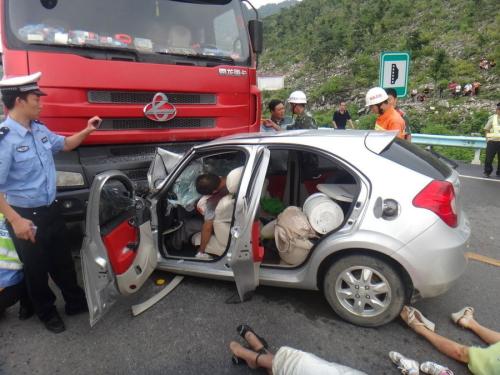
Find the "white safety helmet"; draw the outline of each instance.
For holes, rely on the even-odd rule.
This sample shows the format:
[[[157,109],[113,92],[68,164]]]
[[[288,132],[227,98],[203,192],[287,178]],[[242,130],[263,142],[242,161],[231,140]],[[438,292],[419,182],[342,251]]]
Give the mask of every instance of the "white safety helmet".
[[[386,92],[383,88],[379,87],[374,87],[369,90],[366,94],[366,99],[365,97],[366,105],[364,106],[368,107],[372,105],[380,104],[388,99],[388,96]]]
[[[291,93],[287,101],[290,103],[297,104],[306,104],[307,102],[306,94],[302,91],[298,90],[300,91],[295,91]]]

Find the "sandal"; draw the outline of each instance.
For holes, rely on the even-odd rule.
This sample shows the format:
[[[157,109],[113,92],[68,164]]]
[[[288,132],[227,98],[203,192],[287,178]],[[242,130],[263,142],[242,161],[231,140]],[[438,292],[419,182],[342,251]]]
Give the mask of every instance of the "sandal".
[[[258,352],[256,353],[263,354],[268,353],[268,344],[266,340],[258,335],[249,325],[245,324],[240,324],[237,328],[238,333],[242,338],[246,340],[245,337],[246,333],[249,332],[253,333],[262,344],[263,345],[261,349],[255,351]]]
[[[429,320],[417,309],[413,307],[405,306],[404,305],[403,310],[406,310],[407,314],[407,316],[406,321],[402,316],[402,319],[406,322],[408,326],[414,325],[419,326],[423,326],[430,330],[434,332],[435,330],[435,324]]]
[[[463,308],[459,311],[451,314],[451,318],[452,320],[455,324],[460,325],[459,322],[461,319],[467,317],[468,314],[471,317],[473,317],[474,312],[474,308],[469,306]]]
[[[233,354],[231,360],[234,365],[241,365],[246,364],[246,361],[240,358]],[[256,363],[261,354],[262,355],[265,354],[269,354],[269,351],[265,348],[264,347],[257,351],[258,354],[256,358]],[[247,349],[252,350],[246,346],[243,346]]]

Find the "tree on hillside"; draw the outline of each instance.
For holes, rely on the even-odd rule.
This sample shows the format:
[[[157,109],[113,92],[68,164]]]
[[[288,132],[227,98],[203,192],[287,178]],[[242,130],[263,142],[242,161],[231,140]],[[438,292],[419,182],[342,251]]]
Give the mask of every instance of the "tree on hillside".
[[[429,68],[429,76],[433,79],[435,87],[435,92],[438,92],[439,81],[449,80],[450,76],[451,65],[450,60],[448,55],[444,49],[438,49],[434,55],[431,64]]]

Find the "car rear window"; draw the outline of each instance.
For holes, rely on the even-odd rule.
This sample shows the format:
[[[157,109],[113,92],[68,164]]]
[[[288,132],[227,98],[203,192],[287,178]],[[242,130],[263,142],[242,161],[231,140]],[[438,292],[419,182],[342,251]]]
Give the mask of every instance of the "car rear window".
[[[383,157],[403,166],[425,175],[433,179],[442,180],[446,179],[451,175],[452,171],[450,167],[427,151],[411,143],[396,138],[396,139],[387,146],[380,154]]]

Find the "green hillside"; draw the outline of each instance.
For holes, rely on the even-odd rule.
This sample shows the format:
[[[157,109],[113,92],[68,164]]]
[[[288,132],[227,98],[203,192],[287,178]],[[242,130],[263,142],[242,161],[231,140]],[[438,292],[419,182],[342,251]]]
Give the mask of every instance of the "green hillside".
[[[299,0],[286,0],[279,3],[270,3],[262,6],[258,9],[259,13],[260,18],[265,18],[279,12],[284,8],[288,8],[297,4]]]
[[[487,70],[481,70],[478,65],[481,57],[500,62],[500,14],[497,1],[491,0],[304,0],[298,4],[264,19],[265,50],[260,59],[260,72],[285,74],[286,89],[282,92],[264,93],[265,100],[272,96],[285,97],[292,89],[303,89],[311,99],[311,106],[320,122],[329,122],[329,115],[340,98],[350,101],[351,113],[362,107],[364,94],[368,88],[378,84],[379,53],[383,51],[409,51],[411,55],[409,87],[421,91],[428,87],[429,93],[424,103],[414,105],[408,100],[403,105],[407,105],[417,131],[424,131],[432,122],[433,132],[452,133],[465,133],[478,131],[482,122],[493,109],[492,102],[500,100],[499,65]],[[479,97],[452,100],[448,95],[447,85],[452,79],[463,84],[478,81],[482,85]],[[450,112],[442,120],[436,113]],[[432,115],[437,118],[430,118],[429,106],[433,106]],[[370,124],[367,119],[361,119],[361,124],[365,123]],[[472,126],[459,126],[465,121]],[[434,125],[443,126],[439,130]]]

